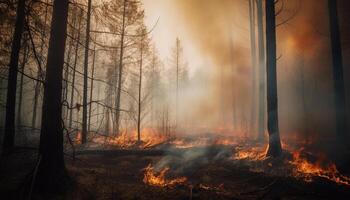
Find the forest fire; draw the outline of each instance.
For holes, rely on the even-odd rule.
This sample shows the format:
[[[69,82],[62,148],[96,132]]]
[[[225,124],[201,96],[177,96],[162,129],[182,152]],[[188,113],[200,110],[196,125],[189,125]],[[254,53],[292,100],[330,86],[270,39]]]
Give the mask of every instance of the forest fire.
[[[319,177],[324,178],[337,183],[339,184],[350,185],[350,178],[341,174],[334,163],[329,162],[325,164],[320,161],[322,160],[318,159],[315,163],[313,163],[302,157],[302,153],[304,149],[303,148],[292,153],[293,159],[289,162],[295,167],[293,173],[294,176],[303,178],[304,180],[309,182],[313,181],[314,176],[315,177]]]
[[[143,181],[144,183],[152,186],[165,187],[173,187],[177,185],[182,185],[186,183],[187,179],[186,177],[182,177],[171,179],[167,179],[166,177],[167,173],[170,169],[169,167],[163,168],[165,169],[160,170],[160,172],[156,172],[154,168],[153,168],[151,164],[149,164],[144,170],[144,176]]]
[[[324,156],[318,156],[306,151],[304,147],[297,150],[295,150],[285,143],[282,144],[285,148],[285,156],[282,160],[283,164],[282,174],[293,177],[300,178],[307,182],[313,182],[317,176],[342,185],[350,185],[350,178],[341,174],[338,170],[336,165]],[[252,147],[236,147],[232,158],[235,160],[243,160],[249,163],[260,163],[260,165],[253,165],[252,171],[266,171],[264,165],[265,160],[268,165],[268,169],[273,165],[267,160],[272,158],[266,157],[266,149],[262,146],[254,146]],[[286,155],[291,155],[290,157]],[[274,170],[278,170],[277,168]],[[287,170],[284,169],[291,169]]]
[[[236,148],[236,152],[233,156],[233,159],[238,160],[246,159],[255,161],[262,160],[265,158],[266,150],[260,147],[253,147],[249,149],[242,149],[238,147]]]

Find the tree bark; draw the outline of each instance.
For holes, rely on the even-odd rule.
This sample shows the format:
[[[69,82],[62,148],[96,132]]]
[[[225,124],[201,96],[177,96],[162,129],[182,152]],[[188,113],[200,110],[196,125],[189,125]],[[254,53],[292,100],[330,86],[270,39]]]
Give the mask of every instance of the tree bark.
[[[64,60],[65,47],[67,32],[68,5],[68,0],[55,0],[53,6],[53,12],[51,24],[51,28],[47,61],[46,70],[46,76],[44,88],[44,93],[42,115],[42,120],[39,151],[39,164],[37,178],[37,189],[47,192],[56,192],[61,188],[65,186],[66,174],[64,161],[63,146],[62,108],[62,104],[61,100],[62,96],[62,83]]]
[[[15,139],[15,116],[17,81],[18,65],[19,55],[21,47],[21,43],[24,25],[25,15],[25,0],[19,0],[17,7],[17,13],[15,25],[15,29],[13,35],[10,61],[9,66],[9,70],[7,90],[6,112],[5,127],[5,131],[3,143],[3,155],[10,154],[14,147]]]
[[[81,10],[79,17],[78,27],[78,31],[76,40],[75,53],[74,51],[75,56],[74,61],[72,75],[71,95],[70,98],[70,106],[73,107],[74,100],[74,96],[75,90],[74,92],[76,73],[76,69],[77,63],[79,56],[78,57],[79,51],[80,35],[81,29],[81,25],[83,10]],[[72,128],[73,114],[74,109],[70,109],[69,118],[69,126],[70,130]]]
[[[268,122],[269,144],[267,155],[268,156],[276,157],[280,155],[282,151],[279,133],[278,120],[278,109],[277,80],[276,61],[277,63],[276,56],[276,33],[275,4],[274,0],[266,0],[266,44],[267,62],[267,66],[266,70],[267,74],[267,106]]]
[[[124,39],[125,35],[126,17],[126,8],[127,0],[124,0],[123,7],[122,26],[121,35],[119,61],[119,69],[118,80],[117,97],[116,103],[117,103],[116,107],[117,111],[116,118],[116,134],[119,134],[120,118],[121,91],[122,83],[123,66],[124,52]]]
[[[82,131],[82,144],[86,143],[87,141],[87,113],[87,96],[88,90],[87,92],[88,82],[88,65],[89,51],[90,35],[90,31],[91,11],[91,6],[92,0],[88,0],[87,20],[85,44],[84,65],[84,78],[83,97],[83,104]]]
[[[336,124],[336,131],[338,139],[344,143],[348,139],[347,132],[346,108],[345,93],[344,79],[343,70],[343,63],[341,42],[339,26],[338,12],[337,7],[337,0],[328,0],[329,14],[330,27],[331,39],[332,55],[333,69],[333,76],[335,96]]]
[[[141,36],[140,56],[140,62],[139,73],[139,77],[138,98],[138,109],[137,124],[138,142],[142,141],[141,140],[141,107],[142,85],[142,79],[143,55],[143,37],[145,36]],[[143,32],[142,33],[143,35]]]
[[[91,89],[90,87],[90,96],[89,113],[88,129],[88,133],[90,133],[91,123],[92,106],[92,102],[93,98],[92,99],[93,93],[94,80],[95,64],[96,48],[94,45],[93,60],[92,67],[92,71],[90,85]]]
[[[21,71],[20,84],[18,104],[17,119],[17,125],[20,129],[21,128],[22,122],[22,114],[21,116],[22,111],[23,93],[23,87],[24,75],[23,75],[25,67],[27,60],[28,47],[26,43],[28,42],[26,41],[24,41],[23,58],[22,56]]]

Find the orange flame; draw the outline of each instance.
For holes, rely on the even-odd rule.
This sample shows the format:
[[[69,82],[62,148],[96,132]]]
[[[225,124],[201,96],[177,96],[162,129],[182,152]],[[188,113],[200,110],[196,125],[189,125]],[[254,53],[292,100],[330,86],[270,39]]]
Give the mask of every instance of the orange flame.
[[[293,153],[293,160],[289,162],[296,167],[293,175],[304,178],[304,180],[309,182],[313,180],[313,177],[320,177],[325,178],[331,181],[335,182],[339,184],[350,185],[350,178],[341,174],[337,169],[336,165],[334,163],[330,163],[325,165],[322,165],[321,161],[319,160],[315,163],[310,162],[304,158],[302,158],[301,154],[304,149],[303,148],[299,150],[294,152]]]
[[[152,186],[165,187],[172,187],[176,185],[180,185],[185,183],[187,180],[187,178],[185,177],[181,177],[173,179],[166,179],[166,174],[169,170],[170,168],[167,167],[163,169],[158,173],[155,173],[154,169],[150,163],[144,170],[145,170],[143,181],[144,183]]]

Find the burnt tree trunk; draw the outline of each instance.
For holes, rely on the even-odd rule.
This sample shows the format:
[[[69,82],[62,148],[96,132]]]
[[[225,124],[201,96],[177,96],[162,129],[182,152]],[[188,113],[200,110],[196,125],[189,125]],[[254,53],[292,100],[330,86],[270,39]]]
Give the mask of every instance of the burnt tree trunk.
[[[267,106],[268,122],[269,144],[267,155],[268,156],[276,157],[280,155],[282,151],[279,133],[278,120],[278,103],[277,86],[276,55],[276,29],[275,8],[275,4],[274,0],[266,0],[266,44],[267,64],[266,68],[267,76]]]
[[[72,73],[72,80],[71,89],[70,102],[70,106],[73,107],[74,107],[74,102],[75,86],[76,72],[76,68],[79,56],[79,48],[81,29],[81,25],[83,10],[81,10],[80,13],[78,21],[78,29],[75,47],[75,51],[74,54],[75,54],[73,66]],[[72,128],[73,118],[73,113],[74,109],[70,109],[69,118],[69,126],[70,130]]]
[[[87,90],[88,84],[88,63],[89,53],[90,33],[90,28],[91,10],[91,6],[92,0],[88,0],[87,20],[85,40],[85,45],[84,64],[84,78],[83,97],[83,108],[82,127],[82,144],[86,143],[87,139],[87,113],[87,98],[88,88]]]
[[[3,155],[10,153],[13,149],[15,141],[15,117],[16,95],[17,83],[18,63],[21,46],[22,35],[24,26],[25,14],[25,0],[19,0],[17,7],[17,13],[15,25],[15,29],[13,35],[10,60],[9,67],[8,83],[7,88],[6,114],[5,125],[5,131],[3,143]]]
[[[346,110],[345,91],[343,70],[343,66],[342,51],[340,34],[339,25],[338,13],[337,8],[337,0],[328,0],[329,14],[330,27],[331,39],[332,55],[333,67],[333,73],[335,97],[336,122],[336,132],[338,137],[340,141],[347,141],[347,135],[346,114]]]
[[[92,68],[90,84],[90,97],[89,112],[88,129],[88,133],[90,133],[91,129],[90,131],[91,125],[92,109],[92,105],[93,97],[92,99],[93,94],[94,80],[95,66],[96,46],[94,46],[93,55]]]
[[[28,52],[28,47],[26,39],[24,39],[25,41],[24,40],[23,54],[21,66],[20,86],[19,91],[18,105],[17,116],[17,125],[21,130],[22,120],[22,114],[21,116],[22,111],[23,95],[23,90],[24,72],[25,66],[27,62]]]
[[[140,59],[139,74],[139,78],[138,95],[138,107],[137,124],[138,142],[141,142],[141,113],[142,109],[141,107],[142,101],[141,103],[142,89],[142,85],[143,61],[143,42],[144,44],[143,37],[145,36],[141,36],[140,54]],[[143,31],[142,34],[144,34]]]
[[[118,83],[116,102],[117,103],[116,108],[117,112],[115,121],[116,125],[116,134],[119,134],[120,122],[120,115],[121,93],[123,69],[124,62],[123,64],[124,54],[124,42],[125,34],[126,20],[127,14],[126,12],[127,0],[124,0],[123,5],[122,27],[121,34],[120,46],[119,63]]]
[[[65,46],[67,31],[68,5],[69,0],[55,0],[53,6],[53,11],[50,36],[46,69],[46,76],[44,88],[44,93],[42,115],[42,120],[39,151],[39,164],[37,178],[37,189],[46,192],[55,192],[65,186],[66,174],[64,161],[63,146],[62,106],[61,97],[62,99],[62,84],[64,60]]]

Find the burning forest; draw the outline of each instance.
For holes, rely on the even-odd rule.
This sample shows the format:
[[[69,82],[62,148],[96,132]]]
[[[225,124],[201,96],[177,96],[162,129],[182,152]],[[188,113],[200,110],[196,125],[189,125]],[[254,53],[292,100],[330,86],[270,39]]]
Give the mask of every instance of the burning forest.
[[[350,14],[350,2],[345,0],[118,0],[0,0],[0,199],[87,199],[158,200],[265,199],[350,199],[350,70]]]

